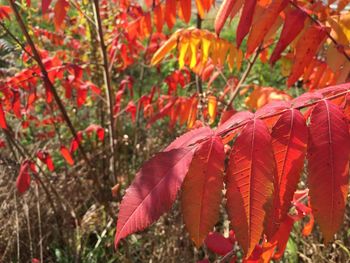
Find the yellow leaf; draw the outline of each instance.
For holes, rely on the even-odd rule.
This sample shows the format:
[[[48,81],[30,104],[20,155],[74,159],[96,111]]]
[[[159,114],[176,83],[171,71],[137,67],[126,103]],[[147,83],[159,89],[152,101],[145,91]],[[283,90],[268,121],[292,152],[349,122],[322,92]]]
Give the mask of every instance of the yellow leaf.
[[[200,42],[200,37],[197,35],[195,35],[193,34],[190,40],[191,58],[190,63],[190,67],[191,69],[195,67],[197,63],[197,48]]]
[[[189,39],[187,37],[183,37],[180,42],[179,45],[179,59],[178,57],[179,68],[181,69],[183,68],[185,64],[185,60],[187,52],[189,45]]]
[[[208,110],[209,120],[209,124],[212,124],[215,120],[216,115],[217,111],[217,98],[215,96],[211,95],[209,95],[208,98]]]
[[[209,53],[211,45],[211,41],[208,39],[203,37],[201,43],[202,41],[201,45],[202,43],[201,47],[202,51],[202,62],[203,66],[207,61],[209,56]]]

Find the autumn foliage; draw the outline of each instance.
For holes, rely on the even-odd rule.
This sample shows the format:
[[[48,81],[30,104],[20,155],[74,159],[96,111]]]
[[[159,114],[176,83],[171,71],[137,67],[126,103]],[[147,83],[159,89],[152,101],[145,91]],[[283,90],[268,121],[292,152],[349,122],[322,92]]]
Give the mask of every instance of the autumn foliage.
[[[0,5],[0,26],[21,49],[20,61],[25,65],[13,73],[5,72],[0,83],[0,147],[9,150],[19,163],[15,185],[20,198],[32,190],[33,182],[41,186],[51,203],[51,194],[60,198],[48,176],[69,171],[83,171],[93,190],[92,199],[101,204],[111,217],[117,209],[114,249],[119,250],[125,238],[148,227],[179,203],[183,221],[190,238],[197,249],[204,245],[223,260],[250,262],[268,262],[282,258],[294,225],[307,217],[309,221],[303,226],[302,235],[309,236],[316,223],[326,245],[331,242],[343,224],[349,188],[350,130],[350,14],[347,10],[347,1],[308,1],[280,0],[224,0],[220,5],[212,0],[146,0],[141,4],[137,1],[76,1],[60,0],[24,1],[20,4],[13,0],[8,0],[8,5]],[[146,140],[142,141],[141,127],[145,133],[152,129],[160,129],[169,134],[183,133],[147,161],[142,157],[143,164],[134,177],[130,168],[123,170],[124,165],[135,165]],[[257,62],[279,75],[282,88],[248,78]],[[26,25],[25,11],[18,6],[40,10],[40,18],[51,26],[34,27]],[[219,233],[223,212],[230,222],[226,237]],[[215,19],[209,20],[214,30],[204,29],[202,23],[214,11]],[[10,23],[16,23],[21,37],[13,35]],[[124,145],[129,146],[128,131],[133,137],[129,154]],[[234,32],[234,40],[228,39],[227,28]],[[118,202],[117,208],[109,206],[113,199]],[[69,204],[61,204],[64,211],[71,208]],[[106,198],[106,187],[111,191]]]

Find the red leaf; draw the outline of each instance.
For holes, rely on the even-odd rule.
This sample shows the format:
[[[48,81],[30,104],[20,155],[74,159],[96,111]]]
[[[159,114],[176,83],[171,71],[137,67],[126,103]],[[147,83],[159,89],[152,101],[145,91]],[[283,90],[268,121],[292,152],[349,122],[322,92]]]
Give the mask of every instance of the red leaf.
[[[233,248],[233,244],[230,242],[228,238],[226,238],[219,233],[217,232],[210,232],[205,241],[205,243],[208,249],[217,254],[223,256],[230,252]]]
[[[22,194],[26,192],[29,188],[30,186],[31,178],[29,172],[30,166],[30,162],[27,160],[21,164],[20,170],[16,182],[16,186],[19,193]]]
[[[278,18],[279,14],[285,7],[289,2],[286,0],[273,0],[270,5],[266,8],[264,8],[264,11],[260,18],[252,25],[252,29],[249,35],[247,42],[247,49],[246,54],[252,54],[257,47],[262,43],[265,37]]]
[[[220,134],[228,132],[232,127],[238,125],[238,124],[242,124],[249,121],[253,118],[254,115],[251,112],[247,111],[243,111],[235,114],[227,120],[215,130],[216,134]]]
[[[40,160],[46,164],[50,172],[54,171],[54,165],[51,157],[49,153],[45,151],[38,151],[37,154],[37,156]]]
[[[157,32],[161,33],[163,28],[164,23],[163,16],[163,5],[159,4],[154,9],[154,23],[157,30]]]
[[[241,5],[243,4],[243,1],[237,0],[224,0],[220,7],[218,12],[216,16],[215,23],[215,31],[217,35],[219,35],[228,17],[232,12],[235,9],[239,10]],[[235,7],[236,4],[236,9]]]
[[[97,136],[100,141],[103,141],[104,139],[104,129],[99,125],[94,124],[90,124],[85,130],[86,133],[89,134],[92,132],[96,132]]]
[[[0,101],[0,127],[3,129],[7,129],[7,125],[4,111],[3,110],[2,104]]]
[[[126,107],[125,110],[125,112],[129,113],[131,116],[132,121],[135,122],[136,118],[136,114],[137,110],[136,106],[133,101],[129,101],[129,102]]]
[[[166,0],[165,6],[165,10],[164,14],[166,14],[165,16],[165,20],[169,29],[172,29],[176,21],[176,1],[174,0]]]
[[[271,136],[272,136],[272,144],[277,167],[277,172],[275,188],[275,197],[274,220],[270,220],[274,225],[271,230],[271,234],[275,232],[286,217],[290,208],[294,193],[296,190],[304,164],[306,152],[308,136],[308,129],[303,115],[297,109],[292,109],[286,111],[282,114],[273,128]]]
[[[49,7],[52,0],[42,0],[42,12],[43,14],[47,13]]]
[[[237,239],[244,251],[247,258],[252,252],[256,244],[258,244],[264,229],[264,222],[271,208],[273,189],[273,183],[275,172],[275,162],[272,149],[270,134],[264,122],[258,119],[253,119],[246,125],[238,136],[231,152],[227,175],[227,208],[230,220]]]
[[[175,140],[167,147],[166,147],[164,151],[169,151],[173,149],[176,149],[186,147],[191,145],[210,136],[212,136],[213,132],[212,131],[209,127],[200,127],[202,128],[195,129],[188,132],[182,135]]]
[[[297,36],[302,30],[304,27],[304,22],[307,16],[307,14],[301,10],[299,9],[289,9],[286,14],[285,20],[281,35],[275,48],[270,58],[270,62],[272,65],[279,59],[281,54],[285,49]]]
[[[193,149],[187,148],[181,148],[159,153],[152,158],[152,159],[145,163],[137,174],[135,179],[127,191],[121,203],[118,217],[117,228],[115,239],[115,248],[121,239],[139,230],[143,230],[160,217],[164,213],[169,210],[176,198],[177,193],[186,175],[194,153]]]
[[[348,123],[344,114],[339,107],[327,100],[323,100],[316,105],[311,114],[310,133],[310,140],[308,150],[308,165],[309,175],[308,179],[311,208],[323,234],[326,242],[330,241],[339,228],[342,223],[345,209],[348,189],[349,167],[350,139]]]
[[[258,0],[246,0],[244,3],[243,9],[239,23],[237,29],[237,36],[236,41],[238,49],[239,48],[243,39],[249,32],[252,22],[256,4]]]
[[[0,6],[0,21],[1,21],[7,18],[8,19],[10,19],[10,15],[12,12],[11,8],[8,6]]]
[[[65,146],[61,146],[60,151],[62,155],[68,164],[72,166],[73,164],[74,166],[74,161],[72,157],[70,152],[69,151]]]
[[[189,23],[191,16],[191,0],[181,0],[180,3],[181,8],[184,20],[185,23]]]
[[[321,44],[326,38],[327,34],[327,30],[326,28],[314,25],[311,25],[302,35],[299,39],[296,45],[295,52],[295,57],[291,73],[287,81],[287,85],[290,86],[297,81],[300,76],[304,73],[304,69],[309,65]]]
[[[66,16],[69,5],[70,4],[66,1],[68,0],[58,0],[55,5],[54,10],[54,22],[56,30],[59,30],[61,27],[63,23],[65,16]]]
[[[151,118],[149,120],[147,124],[147,127],[150,127],[151,125],[152,124],[159,119],[160,119],[167,115],[171,110],[176,101],[175,99],[171,99],[165,106],[160,109],[160,111]]]
[[[187,175],[183,183],[181,201],[185,225],[192,239],[198,248],[201,246],[205,238],[213,228],[217,221],[219,216],[219,211],[223,186],[223,176],[225,156],[224,147],[220,137],[215,136],[202,143],[197,150],[194,156]]]

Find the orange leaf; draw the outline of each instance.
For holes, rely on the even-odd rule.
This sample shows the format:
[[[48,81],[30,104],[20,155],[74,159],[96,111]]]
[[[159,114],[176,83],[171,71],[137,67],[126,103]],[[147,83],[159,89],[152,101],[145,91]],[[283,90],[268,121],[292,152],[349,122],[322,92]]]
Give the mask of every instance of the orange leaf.
[[[295,57],[292,72],[287,81],[287,85],[290,86],[297,81],[299,77],[303,74],[304,70],[312,60],[318,49],[327,36],[326,28],[315,25],[311,25],[302,35],[298,41],[296,45],[295,52]]]
[[[152,65],[155,65],[159,63],[165,56],[168,53],[177,46],[177,36],[175,32],[162,46],[161,46],[153,56],[151,62]]]
[[[349,169],[350,139],[348,122],[344,114],[338,106],[327,100],[323,100],[316,105],[311,114],[310,131],[310,136],[308,150],[308,169],[309,173],[308,180],[310,200],[311,207],[316,220],[324,236],[325,242],[330,241],[339,228],[342,223],[345,209],[348,189]]]
[[[66,16],[69,5],[70,4],[66,1],[68,0],[58,0],[55,5],[54,10],[54,22],[56,30],[59,30],[61,27],[63,23],[65,16]]]
[[[265,37],[268,32],[275,22],[278,17],[280,12],[284,9],[288,2],[289,1],[283,0],[273,0],[271,4],[266,8],[265,8],[263,13],[260,18],[252,25],[252,29],[248,38],[247,45],[247,55],[248,55],[252,54],[257,47],[261,44]]]
[[[276,169],[271,142],[271,137],[265,123],[259,119],[253,119],[246,125],[238,136],[231,152],[227,175],[227,206],[229,217],[239,243],[242,247],[247,258],[252,252],[256,244],[258,244],[264,229],[264,223],[271,208],[271,199],[273,192],[273,182]]]
[[[214,136],[202,143],[199,147],[195,154],[183,184],[181,200],[183,214],[186,227],[192,239],[197,247],[201,246],[205,238],[211,230],[212,230],[218,219],[221,200],[221,194],[223,187],[223,174],[225,157],[224,148],[220,137]]]
[[[74,166],[74,161],[72,157],[70,152],[69,151],[65,146],[61,146],[60,151],[62,155],[68,164],[72,166],[73,164]]]

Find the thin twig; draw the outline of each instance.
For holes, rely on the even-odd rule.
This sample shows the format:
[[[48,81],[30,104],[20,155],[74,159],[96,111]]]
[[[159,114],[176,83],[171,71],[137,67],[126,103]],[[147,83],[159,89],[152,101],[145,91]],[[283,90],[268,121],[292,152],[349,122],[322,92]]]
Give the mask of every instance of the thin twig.
[[[234,100],[239,93],[240,89],[250,73],[261,51],[261,46],[260,46],[255,53],[253,57],[252,61],[250,61],[246,70],[243,74],[240,80],[236,86],[234,91],[233,91],[225,108],[225,112],[231,106]]]
[[[109,130],[109,140],[111,152],[110,164],[110,168],[112,175],[112,181],[114,184],[117,182],[116,165],[115,156],[116,158],[116,145],[117,141],[115,137],[116,136],[114,127],[113,108],[114,105],[113,100],[113,94],[111,82],[107,52],[105,43],[104,41],[102,23],[99,8],[99,0],[94,0],[93,4],[94,10],[95,22],[97,26],[100,46],[102,56],[103,60],[103,72],[104,80],[106,88],[106,95],[108,111],[109,118],[109,122],[108,126]]]

